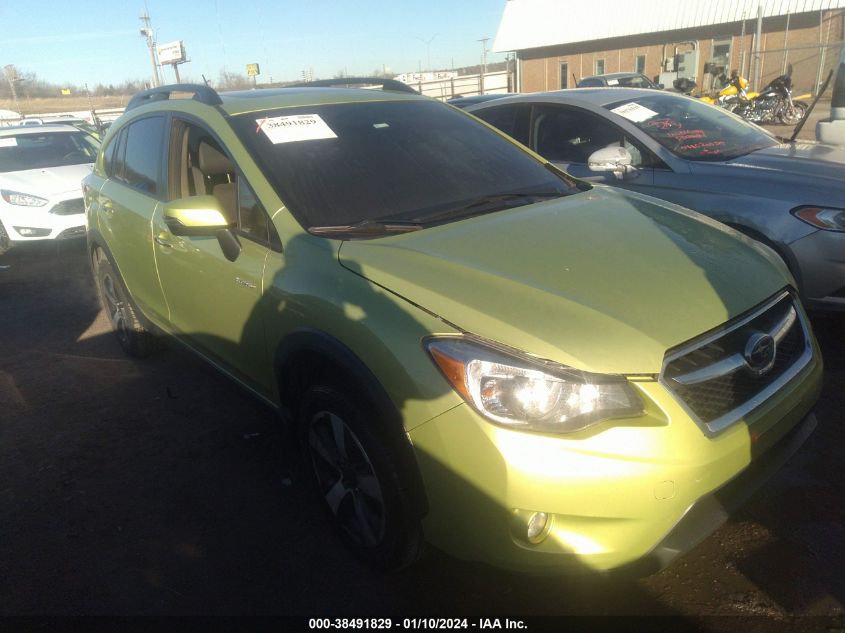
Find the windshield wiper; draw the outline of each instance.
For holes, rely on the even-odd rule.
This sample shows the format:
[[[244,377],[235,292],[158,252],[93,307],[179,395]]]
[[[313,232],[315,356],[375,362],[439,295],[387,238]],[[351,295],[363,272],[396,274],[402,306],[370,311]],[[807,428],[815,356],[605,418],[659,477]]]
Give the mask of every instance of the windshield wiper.
[[[522,204],[529,204],[541,200],[562,197],[568,194],[564,192],[558,191],[554,192],[509,192],[479,197],[461,206],[451,208],[439,213],[415,219],[416,221],[428,224],[434,221],[446,218],[453,219],[463,219],[474,215],[496,211],[515,206],[522,206]],[[530,202],[521,202],[527,200]]]
[[[310,233],[318,235],[331,234],[364,235],[370,235],[374,236],[395,233],[402,233],[420,230],[425,227],[416,222],[396,221],[383,221],[371,219],[366,219],[355,223],[347,225],[337,225],[313,226],[308,229]]]

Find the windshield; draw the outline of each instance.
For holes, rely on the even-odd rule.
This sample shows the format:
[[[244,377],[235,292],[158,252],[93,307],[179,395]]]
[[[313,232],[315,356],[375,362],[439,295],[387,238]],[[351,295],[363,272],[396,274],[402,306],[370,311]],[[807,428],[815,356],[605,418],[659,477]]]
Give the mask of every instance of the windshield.
[[[66,132],[24,133],[17,135],[0,135],[0,172],[9,172],[70,165],[93,163],[96,159],[98,144],[96,140],[88,134],[80,131],[70,131]]]
[[[584,185],[561,173],[546,169],[543,164],[471,117],[435,101],[409,101],[338,104],[282,109],[233,117],[232,125],[286,205],[305,228],[327,228],[368,224],[367,233],[373,233],[373,223],[416,223],[418,228],[577,192]]]
[[[745,155],[751,152],[778,144],[775,138],[760,128],[722,109],[693,99],[662,93],[621,101],[605,106],[609,110],[631,121],[641,130],[677,156],[692,161],[725,161]]]

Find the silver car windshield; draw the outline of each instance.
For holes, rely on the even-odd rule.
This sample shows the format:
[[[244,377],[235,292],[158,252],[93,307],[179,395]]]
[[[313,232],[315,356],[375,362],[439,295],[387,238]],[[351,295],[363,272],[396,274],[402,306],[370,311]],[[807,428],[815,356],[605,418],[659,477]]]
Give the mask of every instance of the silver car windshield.
[[[651,95],[615,102],[604,108],[629,120],[646,134],[679,157],[695,161],[727,161],[767,147],[778,145],[777,139],[762,129],[722,109],[696,100],[675,95],[657,93]]]
[[[68,132],[25,133],[25,134],[0,136],[0,172],[10,172],[61,166],[92,163],[95,161],[99,145],[95,139],[86,133],[69,129]]]

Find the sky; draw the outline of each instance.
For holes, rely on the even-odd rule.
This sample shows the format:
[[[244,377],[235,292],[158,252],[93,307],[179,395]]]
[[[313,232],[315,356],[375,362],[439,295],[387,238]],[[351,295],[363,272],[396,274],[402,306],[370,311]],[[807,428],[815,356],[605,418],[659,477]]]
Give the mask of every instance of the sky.
[[[0,6],[4,35],[0,42],[0,66],[15,64],[19,73],[30,72],[52,83],[94,86],[150,77],[152,68],[146,41],[139,32],[142,25],[139,16],[147,9],[159,44],[183,40],[189,61],[178,68],[182,78],[217,80],[221,69],[246,75],[246,63],[260,63],[260,82],[301,80],[303,70],[313,69],[314,78],[330,78],[341,72],[351,75],[367,75],[380,68],[396,74],[428,68],[441,70],[481,63],[482,38],[489,37],[490,50],[507,0],[238,0],[150,0],[137,2],[85,0],[64,3],[35,0],[34,4],[3,2]],[[176,80],[171,66],[163,67],[166,84]],[[487,53],[488,62],[504,61],[504,54]]]

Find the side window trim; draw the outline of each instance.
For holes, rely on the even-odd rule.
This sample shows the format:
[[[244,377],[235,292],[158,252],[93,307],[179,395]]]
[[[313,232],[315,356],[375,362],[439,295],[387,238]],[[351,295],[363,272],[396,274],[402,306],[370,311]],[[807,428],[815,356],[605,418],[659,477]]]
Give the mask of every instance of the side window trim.
[[[113,175],[116,180],[123,183],[124,159],[125,149],[126,129],[124,128],[120,130],[118,139],[116,140],[117,146],[115,150]]]

